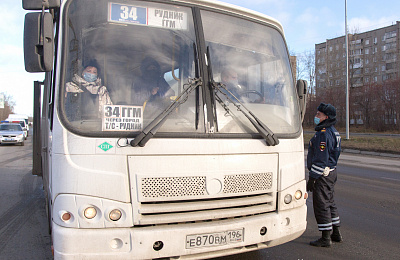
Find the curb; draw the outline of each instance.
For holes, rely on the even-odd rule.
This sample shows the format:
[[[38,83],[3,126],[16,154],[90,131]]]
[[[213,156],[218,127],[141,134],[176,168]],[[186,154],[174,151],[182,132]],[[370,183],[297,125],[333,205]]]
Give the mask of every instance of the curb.
[[[382,153],[380,152],[364,151],[352,149],[343,149],[342,152],[345,153],[358,154],[365,155],[378,156],[385,157],[396,158],[400,158],[400,155],[398,154]]]

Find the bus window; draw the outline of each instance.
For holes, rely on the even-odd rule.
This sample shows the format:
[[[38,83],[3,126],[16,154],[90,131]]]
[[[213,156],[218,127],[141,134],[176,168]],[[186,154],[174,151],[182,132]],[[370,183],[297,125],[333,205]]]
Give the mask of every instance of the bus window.
[[[206,43],[209,49],[213,71],[214,81],[222,82],[231,93],[227,95],[216,92],[224,100],[223,104],[217,104],[217,119],[219,132],[226,133],[255,133],[256,131],[250,123],[233,105],[235,98],[228,100],[232,93],[276,134],[288,134],[298,132],[300,125],[296,96],[294,91],[288,55],[282,35],[276,30],[270,27],[241,19],[208,11],[202,11],[202,18]],[[223,74],[228,74],[237,80],[231,81]]]
[[[175,97],[182,92],[185,84],[194,77],[194,45],[196,41],[191,9],[155,3],[132,1],[127,4],[110,3],[106,1],[92,1],[86,5],[79,5],[77,1],[72,1],[67,9],[66,23],[68,27],[65,34],[67,46],[64,59],[65,65],[61,96],[62,102],[61,109],[65,125],[72,131],[76,131],[84,135],[128,135],[125,133],[140,133],[150,122],[173,102]],[[184,104],[174,112],[160,131],[171,132],[195,132],[201,130],[195,124],[197,116],[195,109],[195,94],[194,91]],[[83,72],[89,64],[97,64],[98,78],[92,83],[87,83],[84,79]]]

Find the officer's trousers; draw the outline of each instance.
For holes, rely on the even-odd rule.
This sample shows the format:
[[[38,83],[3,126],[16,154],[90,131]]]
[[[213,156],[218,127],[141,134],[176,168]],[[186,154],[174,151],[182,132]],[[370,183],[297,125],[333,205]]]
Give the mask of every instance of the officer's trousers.
[[[332,230],[332,226],[340,227],[340,220],[337,209],[334,199],[334,187],[337,180],[337,169],[331,171],[328,176],[322,176],[315,181],[313,192],[313,205],[314,213],[318,226],[319,231]]]

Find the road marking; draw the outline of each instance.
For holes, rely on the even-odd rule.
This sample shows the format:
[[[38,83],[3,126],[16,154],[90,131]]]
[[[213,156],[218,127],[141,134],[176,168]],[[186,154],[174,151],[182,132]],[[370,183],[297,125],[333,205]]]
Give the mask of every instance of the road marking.
[[[391,178],[381,177],[383,179],[392,180],[396,181],[400,181],[399,179],[395,179]]]

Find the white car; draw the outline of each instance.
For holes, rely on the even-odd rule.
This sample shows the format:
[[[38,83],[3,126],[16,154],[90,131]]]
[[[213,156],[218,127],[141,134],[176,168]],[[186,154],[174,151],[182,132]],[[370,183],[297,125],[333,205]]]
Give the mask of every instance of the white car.
[[[0,144],[6,143],[10,143],[19,144],[22,146],[24,146],[25,135],[23,130],[20,124],[16,123],[4,123],[0,124]]]

